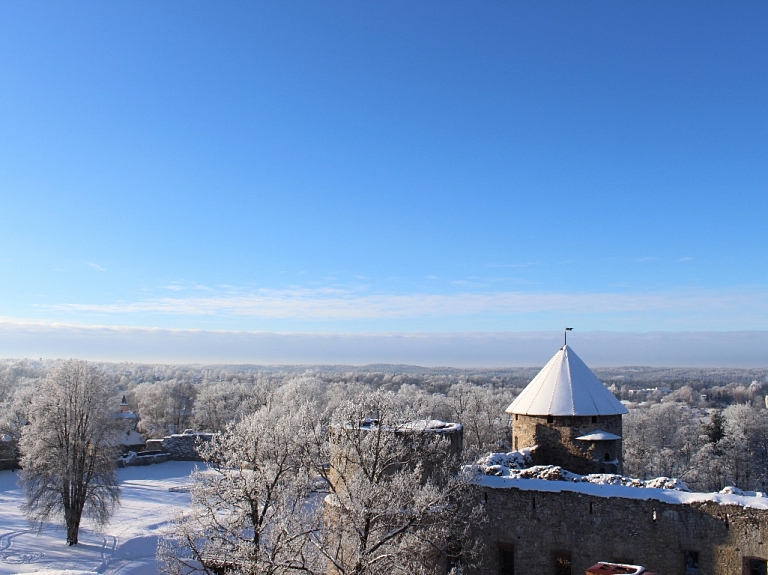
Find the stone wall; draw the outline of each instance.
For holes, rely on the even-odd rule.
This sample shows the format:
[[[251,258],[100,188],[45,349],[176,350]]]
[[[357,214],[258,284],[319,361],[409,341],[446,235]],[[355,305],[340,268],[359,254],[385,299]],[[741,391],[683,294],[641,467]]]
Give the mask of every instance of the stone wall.
[[[685,504],[673,504],[650,500],[598,497],[572,491],[550,492],[503,488],[476,487],[476,495],[487,511],[488,522],[478,528],[476,534],[486,545],[485,561],[473,572],[484,575],[512,574],[535,575],[555,574],[556,555],[570,558],[572,575],[580,575],[600,560],[638,564],[663,575],[685,575],[685,551],[698,553],[700,575],[751,575],[748,566],[750,558],[768,560],[768,511],[710,502]],[[506,569],[501,571],[500,560],[506,561]],[[510,561],[515,563],[510,571]]]
[[[553,416],[550,424],[547,416],[532,416],[516,414],[512,422],[513,448],[517,450],[539,445],[534,454],[534,465],[557,465],[579,474],[600,473],[621,473],[623,460],[621,440],[614,441],[586,442],[575,439],[596,430],[600,430],[622,436],[622,415],[587,417],[569,417]],[[607,463],[605,457],[606,452],[610,461],[619,463]]]
[[[354,446],[360,439],[357,435],[368,433],[382,433],[385,441],[400,442],[406,450],[414,450],[422,454],[418,461],[422,466],[424,479],[434,475],[435,470],[446,471],[453,473],[458,472],[463,445],[463,425],[434,420],[414,422],[389,430],[383,430],[374,425],[355,427],[331,426],[329,433],[331,465],[329,480],[335,485],[337,480],[335,470],[346,469],[348,473],[358,466],[359,462]],[[437,439],[436,445],[431,443]]]
[[[182,434],[175,434],[159,439],[151,439],[146,441],[146,451],[162,451],[168,453],[170,459],[174,460],[189,461],[200,461],[201,459],[196,448],[198,441],[206,443],[210,441],[214,434],[201,432],[186,432]]]
[[[116,466],[122,468],[136,466],[143,466],[166,462],[170,459],[170,455],[168,453],[160,452],[149,453],[143,452],[139,453],[133,452],[128,452],[125,456],[118,458]]]

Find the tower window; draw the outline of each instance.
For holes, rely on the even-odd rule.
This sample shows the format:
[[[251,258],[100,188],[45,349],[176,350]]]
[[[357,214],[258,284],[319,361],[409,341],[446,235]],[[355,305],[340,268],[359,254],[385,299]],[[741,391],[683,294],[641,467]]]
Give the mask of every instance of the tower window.
[[[515,418],[514,418],[516,422],[519,418],[519,414],[515,414]]]
[[[610,459],[610,453],[606,452],[605,457],[605,461],[610,461],[611,457]]]
[[[592,419],[592,423],[597,423],[597,416],[592,416],[591,421]]]
[[[685,575],[699,575],[699,553],[696,551],[685,551]]]
[[[554,571],[555,575],[571,575],[571,554],[567,552],[555,552],[554,555],[555,570]]]
[[[554,421],[554,419],[552,415],[548,415],[547,418],[547,422],[548,424],[552,424]]]
[[[747,560],[747,571],[748,575],[766,575],[768,571],[768,563],[764,560],[751,558]]]

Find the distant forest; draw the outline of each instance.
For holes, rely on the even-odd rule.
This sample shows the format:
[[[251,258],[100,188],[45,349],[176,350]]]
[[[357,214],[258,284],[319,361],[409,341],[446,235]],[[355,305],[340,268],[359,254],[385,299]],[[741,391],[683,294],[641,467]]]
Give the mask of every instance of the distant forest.
[[[484,369],[430,368],[400,365],[334,366],[170,365],[95,362],[94,366],[107,377],[115,413],[123,397],[138,418],[138,430],[148,439],[190,429],[219,432],[266,405],[297,405],[310,400],[319,414],[330,411],[346,400],[353,400],[365,391],[378,390],[392,392],[426,417],[463,423],[465,430],[464,446],[468,461],[482,453],[510,450],[510,420],[504,410],[537,373],[541,367]],[[768,488],[768,369],[734,369],[620,367],[592,370],[631,411],[624,418],[625,473],[642,478],[665,476],[683,478],[693,489],[714,490],[729,485],[764,491]],[[0,433],[6,446],[15,444],[21,435],[32,396],[39,383],[60,361],[0,360]]]

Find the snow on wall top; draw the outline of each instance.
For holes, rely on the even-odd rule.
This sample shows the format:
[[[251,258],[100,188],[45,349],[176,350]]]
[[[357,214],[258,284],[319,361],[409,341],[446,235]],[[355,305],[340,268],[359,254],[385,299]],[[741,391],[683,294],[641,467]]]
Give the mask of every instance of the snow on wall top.
[[[723,505],[731,505],[768,510],[768,495],[761,492],[746,491],[730,486],[717,493],[707,493],[691,492],[681,479],[662,477],[646,480],[637,479],[613,474],[601,474],[579,475],[556,466],[546,465],[531,466],[533,448],[507,453],[490,453],[481,458],[473,465],[464,468],[472,477],[471,482],[477,485],[494,489],[512,488],[527,491],[552,492],[572,491],[599,497],[613,497],[630,499],[653,500],[676,504],[710,501]]]
[[[673,504],[683,504],[710,501],[723,505],[737,505],[745,507],[768,510],[768,498],[764,493],[725,489],[718,493],[702,493],[652,487],[640,488],[629,486],[589,482],[555,481],[544,479],[530,479],[515,477],[487,476],[479,476],[474,483],[490,488],[515,488],[528,491],[552,492],[571,491],[599,497],[613,497],[646,500],[650,499]]]
[[[568,345],[560,349],[508,408],[506,412],[512,414],[533,415],[578,416],[621,415],[629,412],[573,351]]]

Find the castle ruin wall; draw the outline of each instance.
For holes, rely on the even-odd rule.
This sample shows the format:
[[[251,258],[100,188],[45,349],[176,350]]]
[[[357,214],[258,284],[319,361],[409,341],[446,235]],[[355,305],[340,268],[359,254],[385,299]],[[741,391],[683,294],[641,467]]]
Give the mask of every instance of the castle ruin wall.
[[[699,563],[699,575],[751,575],[750,560],[768,560],[768,510],[708,502],[672,504],[666,502],[615,497],[602,497],[566,490],[550,492],[544,491],[478,486],[475,492],[479,502],[486,507],[488,521],[477,528],[475,535],[485,543],[484,562],[473,571],[479,575],[546,574],[554,573],[557,556],[569,558],[571,574],[579,575],[599,561],[637,564],[664,575],[686,575],[686,552],[695,553]]]

